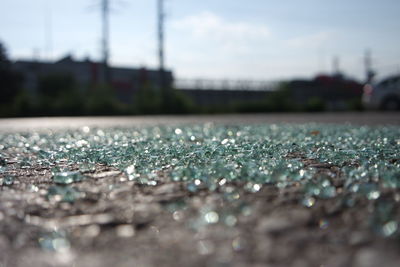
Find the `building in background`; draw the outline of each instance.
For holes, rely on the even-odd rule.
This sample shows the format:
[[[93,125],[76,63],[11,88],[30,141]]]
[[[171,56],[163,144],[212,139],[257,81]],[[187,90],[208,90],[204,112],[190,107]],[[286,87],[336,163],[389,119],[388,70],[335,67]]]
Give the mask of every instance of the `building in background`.
[[[243,112],[288,111],[313,111],[359,109],[361,104],[362,84],[347,78],[338,72],[334,75],[321,75],[309,80],[274,81],[228,80],[191,80],[173,79],[172,71],[165,71],[166,88],[175,90],[168,90],[171,98],[179,95],[197,107],[190,112],[197,112],[203,110],[209,110],[217,112],[228,112],[232,111]],[[159,69],[154,70],[142,68],[126,68],[110,66],[108,71],[110,82],[107,86],[113,91],[114,96],[119,102],[139,108],[138,113],[157,113],[166,110],[174,110],[174,107],[161,108],[162,102],[166,100],[164,92],[160,87],[162,77]],[[57,61],[53,62],[19,60],[13,63],[13,68],[24,76],[24,88],[29,91],[31,96],[39,93],[41,79],[52,75],[63,74],[73,78],[77,88],[83,92],[88,92],[96,95],[96,91],[103,86],[102,69],[102,63],[87,59],[79,61],[69,55]],[[45,89],[45,94],[51,94],[54,87],[53,85]],[[171,100],[171,106],[181,105]],[[62,89],[62,83],[60,88],[54,88],[65,91],[69,89]]]
[[[287,83],[287,88],[289,91],[289,95],[298,106],[323,104],[325,110],[344,110],[356,108],[357,107],[349,107],[349,105],[361,105],[361,98],[363,90],[363,84],[351,79],[346,78],[341,74],[334,75],[319,75],[310,80],[293,80]]]
[[[51,62],[28,60],[19,60],[14,62],[13,66],[15,70],[23,74],[24,78],[24,88],[29,91],[33,95],[37,93],[37,88],[40,78],[55,74],[65,74],[69,75],[74,79],[81,90],[95,90],[96,86],[102,83],[102,63],[86,59],[82,61],[76,60],[68,54],[67,56],[55,62]],[[116,95],[121,102],[127,103],[131,103],[134,98],[135,93],[142,89],[152,89],[157,90],[160,83],[160,74],[159,70],[154,70],[142,68],[109,67],[110,82],[109,86],[115,91]],[[165,71],[166,80],[167,82],[166,86],[171,87],[173,82],[173,76],[171,71]]]

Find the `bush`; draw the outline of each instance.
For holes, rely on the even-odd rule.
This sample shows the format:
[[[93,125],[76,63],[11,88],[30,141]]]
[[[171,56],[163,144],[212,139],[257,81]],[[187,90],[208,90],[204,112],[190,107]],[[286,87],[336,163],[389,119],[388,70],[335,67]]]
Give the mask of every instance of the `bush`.
[[[19,94],[21,94],[23,81],[22,74],[17,72],[12,69],[12,65],[9,59],[8,60],[6,49],[0,41],[0,117],[6,117],[15,116],[14,102]]]
[[[326,106],[324,102],[321,98],[317,97],[311,97],[307,102],[305,106],[305,111],[310,112],[317,112],[324,111],[326,110]]]
[[[286,83],[281,83],[276,91],[271,92],[266,98],[256,102],[248,103],[240,103],[236,105],[235,111],[238,112],[252,113],[273,112],[287,112],[300,110],[299,109],[298,105],[291,100],[290,92],[288,88]]]
[[[149,84],[147,83],[139,89],[137,93],[134,95],[132,110],[134,114],[157,114],[161,113],[162,107],[162,103],[161,92]]]
[[[347,108],[350,110],[359,111],[363,111],[364,109],[364,107],[362,103],[361,98],[354,98],[352,99],[347,101]]]
[[[93,87],[89,89],[88,93],[86,95],[87,100],[85,101],[84,108],[85,106],[84,113],[87,115],[124,115],[128,113],[128,109],[126,105],[117,100],[117,98],[115,94],[115,90],[111,87],[106,85],[99,85]]]
[[[40,77],[37,90],[38,94],[37,93],[38,102],[37,111],[38,115],[53,116],[70,116],[81,115],[84,111],[84,99],[82,89],[77,87],[77,84],[72,75],[65,73],[56,73]]]

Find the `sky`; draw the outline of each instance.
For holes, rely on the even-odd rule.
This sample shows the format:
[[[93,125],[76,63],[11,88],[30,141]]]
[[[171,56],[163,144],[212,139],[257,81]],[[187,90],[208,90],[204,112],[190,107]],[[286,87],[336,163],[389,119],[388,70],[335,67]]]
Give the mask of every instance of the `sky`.
[[[358,79],[364,79],[364,55],[366,50],[371,50],[373,66],[380,78],[400,71],[400,0],[282,0],[278,1],[266,0],[165,0],[166,21],[165,28],[165,40],[166,66],[173,71],[176,78],[242,79],[275,80],[298,78],[309,78],[321,73],[333,73],[333,60],[337,58],[339,70],[347,76]],[[0,0],[0,41],[6,46],[9,56],[13,60],[39,58],[45,60],[56,60],[70,53],[77,59],[91,58],[98,61],[101,57],[100,0]],[[113,10],[110,17],[110,63],[116,66],[145,67],[152,68],[157,67],[157,39],[156,0],[110,0]]]

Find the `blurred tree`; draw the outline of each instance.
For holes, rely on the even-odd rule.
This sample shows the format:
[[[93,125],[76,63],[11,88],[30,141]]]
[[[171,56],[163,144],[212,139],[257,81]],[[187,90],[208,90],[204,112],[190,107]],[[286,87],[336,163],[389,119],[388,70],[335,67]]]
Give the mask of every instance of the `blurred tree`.
[[[38,84],[38,96],[40,105],[39,110],[39,115],[83,115],[84,111],[84,99],[73,76],[67,73],[55,73],[40,77]]]
[[[54,73],[56,74],[52,74],[40,77],[38,85],[38,91],[41,95],[52,98],[57,98],[61,95],[66,92],[69,92],[75,89],[76,85],[74,78],[70,75],[66,73]]]
[[[12,104],[12,103],[21,90],[22,82],[22,75],[12,69],[12,65],[9,59],[8,59],[6,50],[3,44],[0,41],[0,103],[3,104]]]
[[[309,98],[305,106],[305,111],[310,112],[318,112],[325,111],[326,109],[326,104],[324,100],[322,98],[318,97],[313,97]]]
[[[86,114],[91,115],[124,115],[128,114],[126,105],[122,103],[117,99],[114,88],[107,85],[97,85],[89,89],[86,99],[87,99],[85,105],[86,110]]]
[[[142,85],[139,89],[134,97],[133,104],[133,112],[137,114],[158,114],[162,112],[162,99],[159,91],[155,88],[148,82],[146,82],[142,84]]]
[[[199,111],[198,108],[189,97],[185,96],[183,93],[171,88],[171,89],[168,90],[170,91],[169,108],[165,110],[164,109],[164,113],[179,114],[184,114],[195,113]]]

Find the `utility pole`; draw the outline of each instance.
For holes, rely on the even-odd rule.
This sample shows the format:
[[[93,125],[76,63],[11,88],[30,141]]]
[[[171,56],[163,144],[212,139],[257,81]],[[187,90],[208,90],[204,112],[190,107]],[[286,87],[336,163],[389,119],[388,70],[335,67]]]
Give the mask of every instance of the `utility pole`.
[[[52,22],[52,9],[51,5],[47,0],[45,3],[44,17],[45,39],[45,46],[44,50],[46,55],[46,59],[50,61],[51,60],[53,59],[52,54],[53,47]]]
[[[102,29],[102,70],[101,81],[107,85],[110,81],[110,77],[108,65],[109,57],[109,0],[102,0],[101,7],[102,13],[101,11]]]
[[[164,5],[164,0],[157,0],[158,26],[158,46],[159,68],[159,86],[161,93],[163,101],[163,107],[165,112],[168,112],[170,108],[170,102],[169,81],[168,83],[165,71],[164,46],[164,22],[165,18]]]
[[[340,75],[340,70],[339,63],[340,65],[340,60],[338,56],[334,56],[332,62],[333,75]]]
[[[164,0],[157,0],[158,20],[158,48],[159,64],[159,68],[160,72],[164,72],[164,21],[165,17],[164,8]]]
[[[375,75],[375,73],[372,68],[371,50],[366,50],[365,53],[364,58],[364,62],[366,77],[366,83],[371,83]]]

